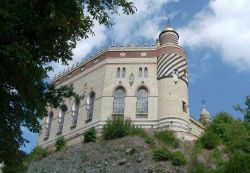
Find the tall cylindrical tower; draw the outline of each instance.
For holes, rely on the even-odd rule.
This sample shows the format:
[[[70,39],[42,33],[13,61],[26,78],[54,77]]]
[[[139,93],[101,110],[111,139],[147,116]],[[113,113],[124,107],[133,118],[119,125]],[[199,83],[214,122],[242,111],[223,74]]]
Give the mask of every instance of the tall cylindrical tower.
[[[186,55],[183,49],[178,44],[179,35],[172,27],[168,27],[162,31],[159,36],[160,45],[158,49],[160,53],[157,60],[157,67],[158,89],[158,111],[159,127],[167,127],[177,132],[177,135],[182,137],[186,136],[184,134],[189,132],[190,129],[189,124],[188,84],[187,74],[188,75]]]

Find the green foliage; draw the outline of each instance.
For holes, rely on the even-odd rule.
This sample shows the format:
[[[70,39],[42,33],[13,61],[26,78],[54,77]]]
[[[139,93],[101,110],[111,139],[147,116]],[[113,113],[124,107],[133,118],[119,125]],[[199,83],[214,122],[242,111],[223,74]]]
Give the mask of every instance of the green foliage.
[[[232,116],[225,112],[221,112],[217,114],[216,115],[213,120],[213,121],[207,129],[206,131],[209,131],[216,134],[221,138],[222,138],[226,137],[224,136],[228,126],[235,121],[234,120],[232,117]]]
[[[112,139],[120,138],[126,136],[130,134],[134,134],[135,133],[134,128],[136,128],[132,125],[130,120],[124,120],[121,118],[115,118],[108,120],[106,124],[105,124],[103,128],[102,133],[103,138],[107,140]]]
[[[230,158],[228,162],[226,162],[225,166],[224,170],[225,168],[225,173],[250,173],[250,155],[248,154],[246,154],[238,152],[238,153],[233,154]]]
[[[209,160],[210,159],[212,161],[219,167],[224,164],[223,156],[223,152],[222,154],[221,150],[217,149],[215,149],[210,156]]]
[[[231,124],[227,127],[227,131],[225,133],[224,142],[227,146],[230,151],[234,152],[238,152],[239,150],[248,153],[250,153],[250,132],[247,128],[246,124],[243,124],[245,123],[239,121],[235,121],[235,122]]]
[[[40,129],[39,119],[47,115],[47,106],[58,107],[63,101],[64,97],[70,97],[74,95],[71,88],[67,86],[56,87],[52,84],[48,84],[47,73],[54,69],[49,65],[55,62],[61,62],[67,65],[67,61],[72,59],[72,51],[79,39],[87,38],[89,34],[93,34],[92,29],[94,25],[94,20],[101,24],[110,25],[110,15],[119,14],[120,11],[126,14],[133,14],[136,10],[132,3],[126,0],[106,1],[86,1],[72,0],[58,1],[54,0],[46,1],[37,1],[24,0],[20,1],[0,1],[0,85],[0,97],[1,95],[0,105],[1,109],[0,114],[0,164],[3,160],[7,164],[13,164],[15,159],[20,156],[19,149],[27,142],[22,135],[21,127],[26,127],[32,132],[38,133]]]
[[[42,159],[43,158],[47,156],[48,154],[46,150],[39,146],[35,147],[27,157],[26,161],[29,162],[36,160]]]
[[[176,137],[174,133],[174,132],[171,131],[166,129],[167,130],[160,131],[155,133],[155,137],[166,145],[171,146],[178,147],[179,145],[179,141]]]
[[[181,166],[186,164],[186,159],[184,155],[179,151],[175,152],[171,154],[172,165],[177,166]]]
[[[213,133],[209,131],[208,131],[204,133],[197,142],[200,143],[201,143],[201,145],[205,148],[210,150],[216,148],[220,143],[220,139],[217,134]]]
[[[198,161],[197,158],[193,158],[190,164],[188,169],[188,173],[209,173],[207,168],[206,168],[204,164]]]
[[[161,149],[158,149],[153,152],[153,159],[157,161],[166,161],[170,159],[171,159],[171,153],[168,149],[164,148],[159,148]]]
[[[63,149],[66,145],[66,143],[64,137],[59,137],[56,141],[55,147],[56,145],[56,151],[59,151]]]
[[[91,142],[95,142],[96,140],[96,132],[95,128],[91,128],[87,130],[84,134],[84,142],[86,143]]]
[[[244,108],[243,108],[239,105],[234,106],[234,109],[243,113],[244,117],[244,121],[248,123],[250,123],[250,96],[247,96],[245,102],[246,107]]]

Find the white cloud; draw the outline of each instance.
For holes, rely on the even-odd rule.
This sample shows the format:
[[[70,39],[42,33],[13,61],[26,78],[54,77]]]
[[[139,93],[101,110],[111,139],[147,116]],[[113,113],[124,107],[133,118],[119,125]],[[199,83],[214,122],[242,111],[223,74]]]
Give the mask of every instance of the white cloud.
[[[168,18],[173,18],[178,13],[169,13],[164,10],[167,4],[172,2],[176,2],[179,0],[136,0],[134,2],[137,9],[136,13],[133,15],[126,15],[121,13],[121,15],[112,17],[115,24],[110,28],[107,28],[103,25],[99,25],[96,21],[93,30],[95,34],[94,36],[87,39],[84,39],[78,42],[76,47],[73,51],[74,55],[73,60],[69,62],[69,66],[71,66],[82,59],[87,58],[86,56],[92,53],[93,49],[99,49],[109,42],[111,46],[111,40],[113,40],[115,44],[134,43],[139,42],[137,43],[143,44],[149,40],[153,43],[162,29],[161,27],[161,23],[166,22]],[[69,67],[62,66],[60,62],[52,64],[54,68],[54,72],[52,72],[48,75],[51,77]]]
[[[65,69],[69,68],[70,67],[74,64],[81,61],[86,58],[87,58],[87,55],[95,48],[99,48],[104,46],[106,39],[107,41],[107,36],[106,31],[107,33],[107,28],[103,25],[99,25],[96,21],[93,30],[93,32],[96,34],[92,36],[90,34],[89,38],[78,41],[76,47],[73,51],[73,55],[72,60],[67,63],[69,64],[68,66],[64,66],[60,63],[53,63],[52,65],[54,69],[54,71],[49,73],[49,76],[52,77]]]
[[[144,39],[155,41],[159,33],[162,29],[161,27],[160,29],[160,25],[164,20],[166,24],[167,18],[173,18],[175,14],[176,13],[169,13],[165,11],[166,4],[173,2],[177,2],[179,0],[137,0],[135,1],[135,5],[137,8],[137,12],[133,15],[125,15],[123,14],[119,16],[114,17],[114,21],[115,25],[113,27],[114,36],[114,40],[117,42],[130,42],[135,40],[143,42],[143,38]]]
[[[192,22],[186,27],[177,29],[181,36],[180,41],[182,45],[192,47],[190,48],[204,47],[208,47],[217,50],[223,56],[223,61],[231,64],[236,67],[238,71],[246,70],[250,70],[250,47],[249,49],[250,41],[250,22],[248,22],[250,17],[250,0],[214,0],[209,3],[208,7],[199,12],[194,18]]]

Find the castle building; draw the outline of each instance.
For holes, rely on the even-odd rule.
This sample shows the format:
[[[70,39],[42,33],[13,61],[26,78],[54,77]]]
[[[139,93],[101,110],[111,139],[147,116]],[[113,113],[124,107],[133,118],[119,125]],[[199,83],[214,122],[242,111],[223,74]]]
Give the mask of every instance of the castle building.
[[[66,106],[57,109],[49,108],[48,116],[43,119],[42,126],[42,131],[39,137],[38,145],[45,147],[53,146],[56,140],[59,136],[63,136],[69,144],[77,143],[83,140],[83,132],[92,127],[100,130],[107,120],[112,117],[121,117],[125,119],[130,119],[133,124],[140,127],[153,130],[158,130],[168,128],[174,131],[178,138],[185,140],[194,140],[198,138],[205,128],[201,123],[190,116],[189,111],[188,86],[188,77],[187,58],[184,49],[178,45],[179,34],[173,28],[168,27],[160,33],[155,45],[150,46],[146,45],[142,46],[136,45],[121,46],[117,47],[113,46],[109,47],[87,60],[78,64],[59,75],[52,81],[56,86],[69,85],[73,85],[76,93],[80,95],[79,99],[72,98],[64,100]]]

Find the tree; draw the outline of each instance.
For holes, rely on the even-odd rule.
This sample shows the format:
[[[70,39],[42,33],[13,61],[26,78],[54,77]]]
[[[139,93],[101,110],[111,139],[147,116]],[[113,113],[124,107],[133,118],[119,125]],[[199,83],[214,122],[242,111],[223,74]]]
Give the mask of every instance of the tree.
[[[119,14],[119,10],[126,14],[133,14],[136,9],[132,3],[125,0],[66,0],[62,1],[58,0],[24,0],[20,1],[6,0],[0,0],[0,98],[0,162],[4,161],[6,165],[14,165],[19,161],[15,159],[19,152],[19,148],[27,142],[22,136],[21,126],[27,127],[32,132],[39,132],[40,128],[39,119],[43,118],[47,113],[46,106],[58,107],[62,102],[64,98],[74,96],[73,88],[65,86],[58,88],[47,82],[48,78],[47,73],[53,69],[49,64],[52,62],[61,62],[67,65],[67,61],[72,59],[72,50],[76,45],[76,41],[82,38],[87,38],[89,34],[93,34],[92,29],[95,19],[101,24],[110,25],[110,19],[112,14]]]
[[[234,106],[234,109],[243,113],[244,115],[244,121],[250,123],[250,96],[247,96],[246,99],[245,103],[246,107],[244,108],[243,108],[239,105]]]

